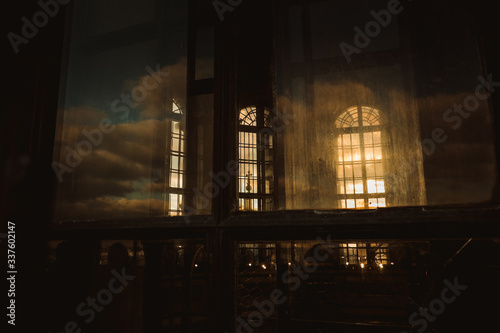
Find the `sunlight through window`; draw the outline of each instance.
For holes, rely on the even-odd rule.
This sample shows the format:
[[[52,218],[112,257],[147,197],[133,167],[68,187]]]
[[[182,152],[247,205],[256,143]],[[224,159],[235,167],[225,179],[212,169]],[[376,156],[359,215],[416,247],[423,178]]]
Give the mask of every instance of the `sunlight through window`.
[[[338,163],[336,167],[337,177],[337,192],[340,198],[338,202],[339,208],[360,209],[386,207],[384,171],[382,149],[381,126],[379,119],[379,111],[373,108],[362,106],[355,106],[342,113],[336,122],[336,127],[339,132],[337,139],[337,157]]]

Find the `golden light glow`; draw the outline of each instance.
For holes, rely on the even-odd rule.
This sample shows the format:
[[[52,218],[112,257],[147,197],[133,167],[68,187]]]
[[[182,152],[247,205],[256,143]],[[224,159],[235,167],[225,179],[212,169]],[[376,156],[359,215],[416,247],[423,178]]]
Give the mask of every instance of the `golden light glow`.
[[[343,130],[337,137],[337,155],[338,163],[335,168],[337,176],[337,193],[343,196],[342,200],[338,200],[339,208],[360,209],[386,207],[386,200],[379,194],[385,194],[385,188],[382,143],[382,133],[380,129],[379,110],[366,106],[352,106],[339,116],[336,122],[336,127],[349,130]],[[367,194],[378,194],[373,198],[369,198]]]

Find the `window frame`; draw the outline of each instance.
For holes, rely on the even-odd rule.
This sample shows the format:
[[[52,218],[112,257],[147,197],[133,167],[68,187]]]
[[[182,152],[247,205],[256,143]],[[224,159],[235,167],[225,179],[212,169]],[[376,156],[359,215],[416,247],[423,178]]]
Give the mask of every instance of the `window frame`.
[[[389,152],[390,147],[383,138],[386,136],[385,127],[382,120],[384,115],[376,108],[363,105],[357,105],[348,108],[338,116],[335,125],[337,136],[336,148],[335,155],[337,184],[338,184],[336,196],[339,201],[343,201],[343,205],[337,206],[337,209],[349,209],[353,208],[358,209],[358,205],[357,200],[363,199],[363,206],[359,209],[369,209],[381,207],[386,207],[390,205],[388,201],[389,196],[387,182],[385,175],[386,165],[391,162],[387,160],[387,156],[393,155]],[[377,159],[374,155],[372,160],[367,161],[366,156],[367,145],[365,141],[366,134],[379,132],[380,140],[381,159]],[[344,156],[340,157],[339,152],[343,152],[346,148],[353,149],[352,138],[352,134],[358,134],[360,154],[360,159],[358,163],[354,163],[354,159],[352,154],[349,161],[345,160]],[[381,178],[384,184],[384,192],[379,192],[378,185],[375,185],[377,191],[369,193],[369,177],[366,166],[372,162],[375,174],[373,180],[376,182]],[[345,119],[341,118],[348,113],[355,108],[358,118],[356,118],[357,126],[345,126],[341,122]],[[377,124],[365,125],[364,114],[364,109],[375,110],[377,114]],[[362,189],[361,193],[357,193],[356,182],[357,177],[355,170],[355,164],[360,164],[361,168]],[[378,206],[378,201],[374,208],[369,201],[372,197],[377,199],[384,198],[384,206]],[[347,193],[347,179],[352,179],[353,189],[353,194]],[[375,172],[377,161],[382,165],[383,173],[381,177]],[[352,177],[347,177],[345,166],[350,164],[353,169]],[[349,145],[344,145],[344,135],[350,134]],[[355,207],[348,207],[347,200],[354,200]],[[339,177],[339,167],[342,167],[342,177]],[[374,149],[376,144],[372,142]],[[341,141],[339,146],[339,138]]]
[[[272,116],[271,111],[266,108],[259,106],[246,106],[239,111],[238,138],[238,163],[240,169],[238,175],[238,189],[237,196],[239,204],[238,206],[240,211],[266,211],[267,201],[271,199],[271,207],[274,207],[274,172],[269,177],[266,171],[269,161],[266,160],[266,152],[269,154],[271,167],[274,171],[274,143],[275,141],[274,134],[270,125]],[[251,124],[242,124],[241,121],[247,117],[240,119],[244,111],[248,112],[248,109],[255,114],[255,118]],[[241,150],[250,149],[255,149],[256,159],[243,159],[241,155]],[[249,174],[249,169],[242,177],[241,170],[242,164],[248,166],[255,165],[257,175]],[[255,138],[255,144],[241,143],[242,133],[249,133],[251,137]],[[242,209],[241,203],[243,199],[244,204],[243,207],[247,206],[246,200],[257,200],[257,207],[252,209]],[[266,190],[266,181],[270,189],[270,194]],[[247,184],[243,188],[247,191],[241,191],[242,184]],[[252,187],[257,190],[250,192]],[[245,187],[251,185],[250,190]],[[271,177],[269,181],[265,179]],[[251,180],[252,184],[250,184],[250,176]]]

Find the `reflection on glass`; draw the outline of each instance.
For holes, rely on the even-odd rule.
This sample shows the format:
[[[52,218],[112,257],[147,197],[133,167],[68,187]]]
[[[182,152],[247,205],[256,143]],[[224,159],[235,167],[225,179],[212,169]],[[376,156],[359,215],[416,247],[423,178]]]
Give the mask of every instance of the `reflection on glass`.
[[[372,324],[375,329],[380,330],[380,322],[407,325],[409,313],[414,312],[413,305],[407,298],[418,299],[428,290],[431,277],[430,257],[424,254],[429,252],[430,245],[425,242],[413,242],[362,240],[352,240],[346,241],[289,240],[262,242],[249,241],[237,243],[235,296],[236,300],[236,318],[240,317],[241,331],[245,332],[244,325],[252,320],[252,312],[257,310],[256,303],[261,304],[272,296],[272,291],[277,288],[283,293],[289,317],[293,320],[294,326],[301,325],[292,331],[311,332],[311,327],[330,332],[333,325],[340,324],[340,329],[349,324],[363,325],[369,332]],[[271,326],[277,318],[273,311],[264,323]]]
[[[464,19],[474,21],[469,5],[455,5],[453,13],[428,13],[437,20],[422,21],[420,14],[399,16],[359,52],[346,55],[338,44],[343,42],[352,45],[356,38],[351,27],[362,27],[374,18],[370,15],[374,7],[382,8],[388,4],[378,0],[362,2],[325,0],[281,2],[276,8],[275,52],[276,104],[278,111],[292,115],[292,119],[283,132],[284,169],[277,184],[284,184],[285,198],[279,198],[279,209],[330,209],[338,207],[358,207],[357,203],[347,202],[347,197],[357,200],[355,191],[348,194],[344,182],[348,180],[354,184],[356,179],[364,179],[364,207],[390,207],[482,203],[496,200],[497,166],[494,145],[493,110],[489,99],[477,102],[473,112],[465,112],[460,116],[457,110],[476,95],[475,87],[487,94],[487,88],[482,88],[479,78],[489,76],[481,48],[476,47],[478,36],[471,24],[457,24]],[[344,167],[363,161],[366,174],[361,177]],[[443,134],[443,142],[437,142],[433,135],[438,128]],[[444,50],[461,49],[459,58]],[[452,30],[439,28],[444,25],[460,27]],[[362,127],[371,127],[371,131],[361,132]],[[337,120],[341,127],[332,129]],[[422,32],[417,39],[414,31]]]
[[[68,66],[62,82],[60,107],[58,114],[53,166],[58,180],[54,212],[54,220],[87,220],[156,217],[180,215],[189,208],[190,213],[205,214],[210,212],[211,199],[205,195],[202,203],[195,201],[190,189],[197,188],[203,193],[204,185],[210,182],[209,174],[212,164],[213,95],[206,90],[187,97],[188,69],[194,68],[195,60],[187,60],[188,31],[187,2],[157,2],[148,0],[139,4],[128,1],[117,6],[117,13],[126,12],[123,17],[109,16],[109,6],[94,1],[75,4],[71,41],[68,51]],[[201,56],[209,58],[211,48],[207,47]],[[81,33],[88,23],[96,23],[87,32]]]
[[[256,106],[249,106],[240,110],[239,115],[238,149],[239,165],[238,182],[239,210],[251,211],[266,210],[272,209],[273,201],[272,196],[274,189],[273,137],[270,133],[271,119],[271,114],[269,110],[255,107]]]
[[[385,207],[385,183],[383,169],[383,161],[377,161],[382,159],[382,149],[379,116],[379,111],[373,108],[363,107],[352,107],[339,116],[335,126],[341,131],[349,133],[339,134],[337,138],[337,152],[339,156],[339,162],[337,166],[337,178],[338,194],[343,197],[339,202],[339,208],[355,208],[359,209]],[[378,198],[369,198],[366,194],[380,194]]]
[[[185,180],[186,150],[186,143],[184,127],[184,121],[180,121],[172,120],[170,125],[171,129],[170,169],[170,188],[169,192],[177,192],[175,193],[169,193],[169,206],[168,215],[174,216],[182,214],[182,206],[184,194],[182,190],[178,190],[184,188]],[[184,119],[182,110],[174,100],[172,108],[173,113],[179,115],[180,120]]]

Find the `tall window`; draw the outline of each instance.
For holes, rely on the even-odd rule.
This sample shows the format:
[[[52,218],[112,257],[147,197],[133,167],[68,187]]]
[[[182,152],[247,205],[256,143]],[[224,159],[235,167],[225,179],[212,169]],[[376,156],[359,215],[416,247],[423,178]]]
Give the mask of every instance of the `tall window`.
[[[175,116],[171,123],[170,157],[169,176],[169,207],[168,212],[170,216],[180,215],[182,211],[181,206],[183,202],[183,196],[185,184],[186,146],[185,133],[184,124],[185,124],[182,110],[177,103],[173,100],[172,110],[175,115],[179,115],[177,119]]]
[[[271,129],[271,111],[253,106],[249,106],[240,110],[239,117],[239,172],[238,181],[239,203],[239,209],[255,211],[269,210],[273,209],[274,176],[273,159],[273,137]]]
[[[365,106],[352,106],[339,116],[336,122],[336,127],[338,131],[337,142],[337,182],[338,204],[339,208],[354,208],[358,209],[382,207],[386,207],[386,193],[384,175],[384,161],[382,147],[380,116],[379,111],[373,108]]]

